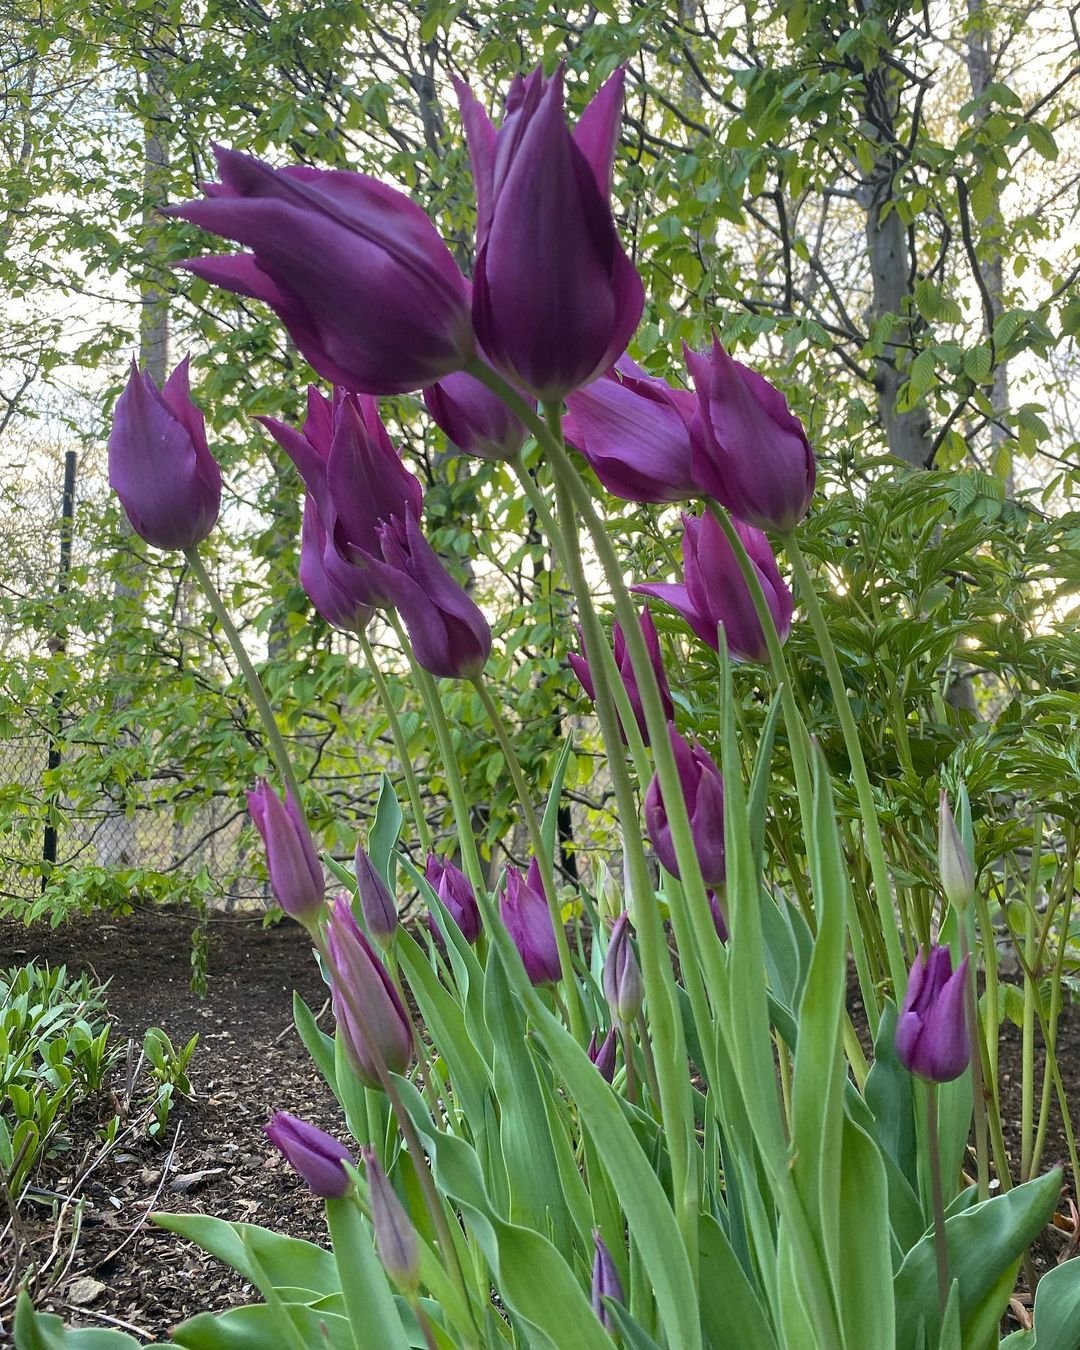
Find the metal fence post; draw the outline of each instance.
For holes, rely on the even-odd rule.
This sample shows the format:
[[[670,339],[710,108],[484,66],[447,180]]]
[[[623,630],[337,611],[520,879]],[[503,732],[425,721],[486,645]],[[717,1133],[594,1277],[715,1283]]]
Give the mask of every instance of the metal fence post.
[[[77,454],[73,449],[65,453],[65,467],[61,518],[59,564],[56,591],[58,606],[56,629],[50,644],[53,653],[63,653],[66,649],[66,623],[59,604],[68,589],[72,555]],[[55,815],[59,800],[58,788],[47,796],[42,858],[42,892],[46,889],[50,874],[57,860],[58,836]],[[52,716],[46,772],[52,772],[60,767],[62,755],[61,746],[64,691],[57,688],[51,699]]]

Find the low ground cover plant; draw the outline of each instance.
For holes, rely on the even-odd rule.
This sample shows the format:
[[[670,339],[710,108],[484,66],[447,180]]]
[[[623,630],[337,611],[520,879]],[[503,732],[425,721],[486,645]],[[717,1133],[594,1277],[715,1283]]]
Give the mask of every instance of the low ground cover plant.
[[[464,85],[458,90],[477,192],[478,259],[470,285],[426,216],[399,191],[356,174],[273,166],[219,149],[219,182],[172,214],[249,250],[188,260],[197,277],[268,304],[333,393],[311,386],[305,424],[266,423],[306,485],[300,580],[324,620],[356,636],[385,702],[408,814],[388,776],[351,868],[317,850],[297,773],[264,688],[199,551],[216,523],[223,484],[182,362],[162,388],[133,368],[110,439],[111,480],[138,535],[159,549],[182,551],[246,675],[273,754],[272,775],[247,796],[278,902],[304,928],[331,993],[334,1036],[297,1000],[295,1027],[341,1104],[352,1140],[335,1139],[281,1108],[266,1135],[325,1201],[331,1249],[208,1216],[161,1216],[159,1221],[237,1268],[263,1301],[190,1320],[172,1334],[180,1346],[399,1347],[749,1347],[753,1350],[984,1350],[1001,1342],[1000,1323],[1028,1248],[1056,1211],[1062,1169],[1041,1170],[1033,1142],[1014,1177],[1002,1143],[993,1047],[997,1033],[990,879],[977,868],[972,800],[959,774],[933,810],[936,840],[919,876],[895,847],[905,822],[881,810],[840,655],[799,536],[818,487],[814,451],[781,392],[715,342],[660,378],[627,356],[645,299],[617,233],[607,196],[623,95],[620,72],[603,85],[573,129],[564,118],[561,70],[513,81],[498,128]],[[422,390],[428,412],[460,452],[500,461],[514,479],[574,598],[582,645],[572,664],[596,715],[615,815],[600,868],[570,887],[556,869],[558,809],[573,738],[567,739],[546,795],[521,770],[513,721],[484,678],[494,638],[485,613],[439,558],[422,530],[423,495],[382,424],[377,398]],[[528,863],[485,867],[442,696],[464,684],[476,695],[517,798]],[[376,622],[394,632],[434,743],[456,824],[451,849],[435,848],[407,738],[367,634]],[[606,524],[600,486],[623,500],[685,508],[676,580],[633,574]],[[1067,1261],[1040,1281],[1032,1322],[1004,1344],[1077,1350],[1080,1266]],[[1037,927],[1038,846],[1021,947],[1031,970],[1065,945],[1071,878]],[[22,1298],[15,1327],[20,1346],[132,1344],[125,1333],[68,1331]],[[824,748],[810,731],[813,695],[831,700],[839,742]],[[686,660],[709,663],[712,700],[697,708],[681,680]],[[847,1008],[850,961],[874,1047],[867,1055]],[[1032,977],[1025,986],[1024,1027],[1054,1025]],[[400,905],[418,893],[429,918],[419,931],[401,926]],[[909,746],[915,728],[902,704],[892,710],[897,744]],[[815,667],[789,661],[793,628]],[[760,715],[743,715],[748,681]]]

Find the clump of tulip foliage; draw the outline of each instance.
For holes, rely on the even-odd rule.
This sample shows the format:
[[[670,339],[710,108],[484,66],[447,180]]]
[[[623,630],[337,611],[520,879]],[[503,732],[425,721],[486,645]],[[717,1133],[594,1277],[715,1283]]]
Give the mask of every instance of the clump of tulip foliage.
[[[970,836],[942,804],[942,897],[932,950],[905,949],[867,775],[839,668],[796,534],[815,494],[815,454],[781,392],[722,348],[686,353],[679,384],[650,376],[628,355],[645,301],[642,284],[619,239],[609,199],[624,80],[617,72],[568,127],[561,71],[515,77],[498,127],[464,84],[458,90],[476,192],[476,263],[468,281],[423,211],[392,186],[352,173],[270,165],[219,149],[220,182],[172,213],[242,247],[183,264],[202,278],[269,305],[318,375],[302,427],[266,420],[306,485],[299,577],[319,614],[357,638],[384,691],[365,632],[377,612],[397,633],[441,754],[456,825],[451,854],[433,852],[406,744],[387,705],[414,818],[404,826],[389,779],[353,871],[318,856],[296,775],[250,660],[237,649],[265,725],[275,774],[248,795],[278,902],[307,932],[330,990],[337,1031],[329,1036],[298,999],[296,1028],[341,1104],[351,1140],[331,1137],[280,1107],[266,1135],[325,1203],[332,1249],[200,1215],[157,1218],[243,1272],[264,1301],[195,1319],[174,1333],[179,1344],[365,1347],[666,1347],[670,1350],[982,1350],[993,1343],[1024,1252],[1051,1216],[1062,1182],[1057,1169],[997,1194],[988,1186],[974,979]],[[545,803],[520,771],[505,717],[483,680],[493,640],[487,618],[426,540],[423,495],[381,422],[378,397],[421,391],[426,410],[461,453],[503,460],[516,476],[575,596],[580,624],[569,659],[598,720],[620,825],[606,861],[623,886],[569,897],[554,868],[560,772]],[[119,402],[109,449],[111,480],[138,534],[156,547],[183,551],[227,633],[236,636],[197,552],[217,517],[221,486],[183,364],[161,392],[136,370]],[[813,625],[841,718],[880,928],[875,979],[855,912],[827,769],[807,733],[783,646],[794,621]],[[519,797],[531,859],[491,877],[481,860],[440,697],[440,681],[470,681],[480,696]],[[626,501],[682,505],[682,573],[626,585],[591,478]],[[792,749],[811,904],[800,907],[762,882],[772,739],[782,733]],[[709,738],[683,719],[649,604],[717,654],[720,729]],[[758,663],[771,711],[756,745],[736,729],[730,663]],[[1078,1295],[1072,1265],[1045,1277],[1034,1315],[1039,1350],[1075,1348],[1052,1314]],[[845,1007],[849,955],[854,957],[874,1048],[868,1061]],[[581,559],[584,546],[597,561],[606,600],[597,603]],[[406,929],[397,912],[419,894],[429,922]],[[24,1334],[62,1334],[22,1302]],[[965,1176],[974,1102],[978,1178]],[[128,1343],[122,1332],[97,1331],[100,1343]]]

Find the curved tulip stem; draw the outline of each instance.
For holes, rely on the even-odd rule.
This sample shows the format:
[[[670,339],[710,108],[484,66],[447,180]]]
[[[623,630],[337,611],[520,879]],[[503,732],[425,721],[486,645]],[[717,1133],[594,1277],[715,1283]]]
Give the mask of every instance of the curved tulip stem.
[[[265,689],[226,607],[197,550],[193,548],[184,551],[184,555],[229,643],[247,683],[251,696],[264,727],[276,765],[302,813],[303,806],[299,783]]]
[[[847,749],[862,822],[866,850],[869,858],[877,907],[895,999],[899,1002],[906,988],[907,972],[901,945],[890,880],[876,808],[860,740],[839,662],[811,575],[794,531],[782,536],[782,541],[796,575],[799,597],[810,621],[826,670],[836,712]]]
[[[472,682],[494,730],[515,787],[533,852],[537,861],[557,945],[562,981],[568,997],[570,1029],[575,1039],[582,1045],[587,1039],[579,988],[559,906],[552,858],[548,855],[527,783],[500,711],[482,677],[478,676]]]
[[[939,1139],[937,1103],[937,1084],[931,1081],[927,1085],[927,1131],[935,1241],[935,1248],[940,1316],[943,1325],[948,1301],[950,1283],[948,1254]]]
[[[394,744],[401,764],[421,846],[425,854],[431,849],[432,839],[408,745],[401,726],[389,687],[382,673],[369,640],[364,631],[358,635],[366,663],[387,716]]]

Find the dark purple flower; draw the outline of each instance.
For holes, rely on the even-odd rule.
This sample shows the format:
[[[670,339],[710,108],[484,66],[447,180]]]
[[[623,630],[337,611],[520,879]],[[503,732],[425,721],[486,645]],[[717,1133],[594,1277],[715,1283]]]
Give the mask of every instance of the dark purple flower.
[[[419,1254],[416,1230],[372,1149],[365,1146],[360,1150],[368,1183],[372,1225],[378,1254],[386,1272],[403,1292],[414,1294],[419,1286],[420,1273]]]
[[[465,84],[456,85],[470,151],[478,207],[477,248],[473,293],[473,315],[480,344],[503,374],[542,401],[556,401],[600,376],[622,354],[640,318],[644,301],[643,283],[619,242],[610,205],[611,172],[621,115],[624,72],[620,69],[595,96],[571,134],[564,116],[562,68],[548,79],[539,67],[526,77],[516,76],[507,95],[505,115],[497,132]]]
[[[591,1294],[593,1310],[606,1330],[610,1331],[614,1330],[614,1324],[609,1311],[602,1300],[607,1297],[623,1305],[625,1297],[614,1261],[598,1230],[594,1230],[594,1257]]]
[[[374,866],[368,854],[358,841],[355,854],[355,866],[358,896],[362,914],[372,939],[381,946],[389,945],[395,936],[399,925],[397,906],[386,882]]]
[[[641,734],[647,745],[649,740],[647,726],[640,691],[627,648],[622,628],[617,621],[613,624],[612,637],[614,656]],[[640,614],[640,625],[656,678],[666,718],[670,721],[674,716],[674,707],[660,649],[658,634],[647,605]],[[572,653],[566,658],[590,699],[595,701],[595,688],[589,663],[584,655]]]
[[[263,1129],[270,1141],[301,1176],[314,1193],[324,1199],[338,1199],[347,1194],[353,1185],[342,1164],[355,1162],[347,1147],[317,1127],[285,1112],[275,1112]]]
[[[617,1031],[614,1024],[609,1030],[602,1042],[598,1044],[595,1029],[592,1034],[587,1049],[588,1056],[606,1082],[612,1083],[616,1065],[616,1053]]]
[[[730,357],[716,338],[708,355],[685,350],[686,360],[694,380],[699,406],[693,429],[693,469],[700,491],[717,499],[740,519],[759,528],[788,532],[804,517],[814,494],[816,471],[814,455],[800,421],[789,410],[784,396],[762,376]]]
[[[953,973],[949,947],[934,945],[928,952],[922,948],[910,974],[907,989],[897,1025],[895,1045],[898,1058],[909,1071],[933,1082],[948,1082],[962,1075],[970,1063],[971,1047],[965,1012],[966,983],[968,978],[968,957]]]
[[[334,579],[334,572],[340,573],[343,561],[332,556],[328,567],[326,554],[334,547],[328,537],[313,496],[309,492],[305,501],[302,526],[299,577],[302,586],[317,611],[326,622],[340,629],[357,633],[364,632],[374,614],[373,607],[357,600]]]
[[[719,768],[700,744],[687,742],[669,723],[669,733],[684,797],[693,840],[704,882],[709,887],[720,886],[725,878],[724,813],[723,782]],[[658,775],[654,775],[646,792],[644,814],[647,831],[661,863],[673,876],[680,877],[676,855]]]
[[[726,944],[729,938],[729,932],[722,902],[716,890],[710,888],[707,893],[710,912],[716,932],[721,942]]]
[[[219,147],[215,151],[222,182],[206,187],[207,198],[171,208],[169,212],[252,250],[248,253],[190,259],[182,265],[211,283],[267,303],[281,319],[303,356],[322,376],[357,392],[394,395],[418,389],[464,367],[474,348],[468,285],[434,226],[420,208],[402,193],[365,175],[295,166],[277,169],[253,157]]]
[[[630,939],[629,916],[625,911],[616,921],[609,942],[602,971],[603,992],[614,1017],[623,1024],[632,1023],[642,1007],[643,995],[642,974]]]
[[[719,647],[717,628],[722,625],[730,654],[735,661],[768,662],[767,642],[749,591],[733,551],[718,521],[709,512],[701,517],[683,516],[684,583],[653,583],[637,585],[634,590],[660,599],[681,613],[695,633],[716,651]],[[794,604],[792,594],[780,574],[768,537],[761,531],[736,519],[733,524],[742,541],[757,574],[781,642],[785,641],[790,631]]]
[[[507,872],[504,892],[500,900],[500,917],[518,949],[530,981],[535,985],[558,982],[562,976],[556,937],[546,899],[541,888],[533,887],[516,868],[510,867]]]
[[[358,926],[346,897],[339,895],[331,911],[326,930],[327,945],[330,958],[332,1001],[335,1016],[356,1074],[367,1087],[382,1087],[377,1061],[381,1059],[390,1072],[401,1074],[406,1070],[412,1057],[412,1028],[402,1001],[379,957]]]
[[[478,938],[482,928],[482,916],[471,884],[467,877],[449,858],[441,859],[433,853],[429,853],[426,862],[425,877],[468,942],[473,944]],[[434,914],[429,917],[434,923]]]
[[[326,584],[315,589],[322,600],[329,585],[344,593],[351,604],[367,607],[385,604],[390,600],[378,577],[364,560],[366,554],[381,557],[380,524],[411,511],[419,516],[424,498],[419,480],[405,468],[381,420],[375,399],[335,389],[332,402],[313,385],[308,389],[308,413],[302,432],[268,416],[259,419],[288,453],[300,473],[319,518],[310,528],[313,549],[322,540],[321,564]]]
[[[638,502],[661,503],[697,498],[701,493],[692,472],[692,449],[690,428],[698,403],[691,391],[674,389],[661,379],[650,376],[624,354],[608,374],[568,396],[564,433],[567,440],[578,448],[606,489],[617,497]]]
[[[264,780],[259,780],[256,788],[247,794],[249,812],[261,835],[266,851],[271,887],[285,912],[304,923],[310,923],[322,909],[324,890],[323,870],[303,814],[289,788],[283,802]]]
[[[509,460],[514,458],[523,445],[527,435],[525,427],[500,398],[472,375],[461,371],[423,390],[424,401],[433,419],[450,441],[461,453],[488,460]]]
[[[397,517],[377,527],[382,559],[366,553],[363,558],[388,600],[398,611],[407,630],[417,662],[434,676],[469,679],[479,675],[491,649],[491,631],[482,613],[460,585],[452,579],[422,533],[411,510],[403,520]]]
[[[189,399],[188,358],[184,359],[159,391],[151,375],[141,373],[133,359],[127,385],[118,400],[108,444],[108,482],[116,492],[136,533],[150,544],[163,549],[190,549],[198,545],[213,529],[220,510],[221,472],[207,445],[202,412]]]

